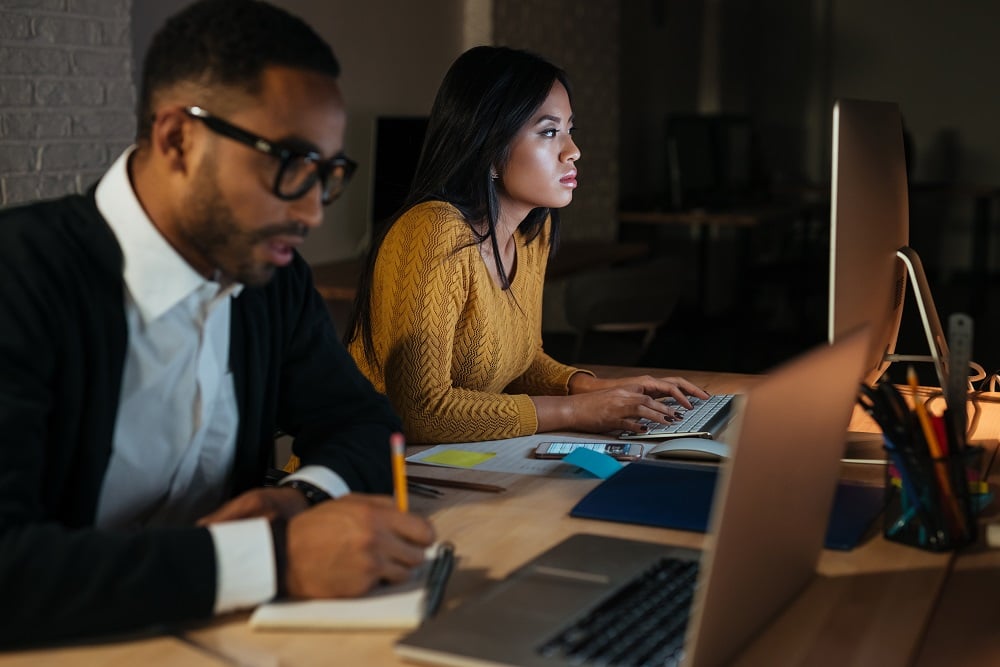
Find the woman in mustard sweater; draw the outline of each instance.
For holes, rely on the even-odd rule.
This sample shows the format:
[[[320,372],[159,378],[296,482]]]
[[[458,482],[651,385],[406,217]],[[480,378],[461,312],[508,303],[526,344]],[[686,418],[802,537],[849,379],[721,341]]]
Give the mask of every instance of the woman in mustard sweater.
[[[406,436],[413,442],[456,442],[504,438],[565,429],[599,432],[621,429],[638,430],[640,416],[667,423],[675,413],[654,398],[671,395],[690,408],[685,394],[708,398],[705,392],[682,378],[599,379],[589,372],[558,363],[543,351],[541,337],[542,290],[547,259],[558,241],[558,209],[570,203],[577,184],[578,148],[572,137],[573,121],[568,81],[563,71],[536,55],[508,48],[481,46],[467,51],[454,62],[437,93],[413,185],[402,210],[374,241],[345,340],[361,371],[389,398],[402,419]]]

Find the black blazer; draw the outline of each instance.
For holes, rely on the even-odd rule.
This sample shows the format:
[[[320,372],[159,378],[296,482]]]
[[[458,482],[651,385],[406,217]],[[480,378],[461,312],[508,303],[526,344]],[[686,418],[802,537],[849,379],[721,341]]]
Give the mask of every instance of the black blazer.
[[[111,451],[127,342],[121,252],[114,235],[97,210],[92,192],[0,212],[0,592],[0,645],[136,629],[211,615],[217,579],[211,535],[203,528],[108,531],[94,528],[95,511]],[[246,288],[232,303],[230,367],[233,372],[240,418],[231,488],[233,496],[261,484],[265,470],[273,463],[273,436],[278,428],[295,437],[293,448],[304,464],[322,464],[337,472],[354,491],[387,492],[391,489],[388,436],[400,426],[388,403],[363,377],[337,338],[324,304],[314,288],[307,264],[298,256],[263,288]]]

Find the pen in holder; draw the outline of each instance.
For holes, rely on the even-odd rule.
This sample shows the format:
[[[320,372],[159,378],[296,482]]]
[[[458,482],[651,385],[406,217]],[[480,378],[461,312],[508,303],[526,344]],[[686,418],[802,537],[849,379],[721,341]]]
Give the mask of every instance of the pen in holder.
[[[913,399],[913,410],[893,384],[883,381],[872,387],[862,385],[858,400],[863,409],[873,418],[882,430],[886,458],[884,532],[885,538],[932,551],[944,551],[958,548],[975,540],[977,527],[972,494],[980,494],[982,448],[967,445],[964,431],[948,410],[941,415],[931,415],[920,399],[915,373],[911,367],[907,376]]]
[[[886,446],[887,459],[885,484],[886,498],[884,517],[884,535],[888,539],[932,551],[945,551],[958,548],[975,540],[977,526],[971,500],[971,489],[978,486],[982,447],[969,446],[956,453],[933,458],[927,451],[898,451]]]

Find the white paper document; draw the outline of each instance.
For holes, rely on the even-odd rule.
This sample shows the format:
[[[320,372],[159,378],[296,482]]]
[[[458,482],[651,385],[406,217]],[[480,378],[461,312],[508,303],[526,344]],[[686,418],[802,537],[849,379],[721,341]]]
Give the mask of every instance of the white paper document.
[[[598,436],[570,435],[547,433],[507,439],[469,443],[438,445],[407,457],[407,462],[451,468],[496,472],[574,478],[591,476],[587,472],[574,465],[558,460],[534,459],[534,449],[543,442],[595,442],[620,443],[618,439]],[[447,463],[454,460],[460,464]]]

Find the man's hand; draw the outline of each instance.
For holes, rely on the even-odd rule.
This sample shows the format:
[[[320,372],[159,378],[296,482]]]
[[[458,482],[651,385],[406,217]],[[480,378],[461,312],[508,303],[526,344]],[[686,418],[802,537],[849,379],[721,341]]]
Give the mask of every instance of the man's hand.
[[[213,512],[197,521],[197,525],[204,526],[214,523],[257,517],[263,517],[269,520],[280,519],[288,520],[310,507],[304,495],[296,489],[279,487],[253,488],[228,502]]]
[[[380,581],[399,582],[407,580],[415,567],[423,562],[425,549],[436,539],[433,528],[427,520],[414,514],[398,512],[391,497],[360,494],[350,494],[337,500],[321,503],[290,518],[287,527],[287,569],[285,573],[285,587],[291,597],[312,598],[352,597],[364,594]]]

